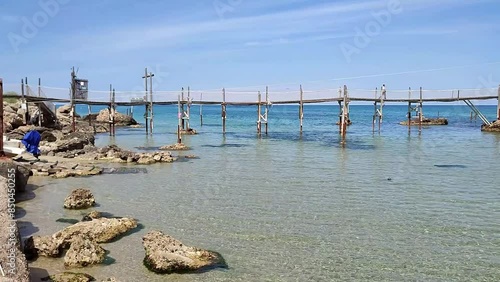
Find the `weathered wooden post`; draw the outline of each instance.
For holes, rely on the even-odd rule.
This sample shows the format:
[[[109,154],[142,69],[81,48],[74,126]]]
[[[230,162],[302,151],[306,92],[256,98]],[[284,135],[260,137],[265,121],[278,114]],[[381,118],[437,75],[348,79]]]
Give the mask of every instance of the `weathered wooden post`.
[[[43,102],[39,102],[37,105],[38,111],[38,124],[41,128],[42,124],[43,114],[41,108],[41,103]],[[39,78],[38,81],[38,86],[37,90],[38,94],[38,98],[42,97],[41,96],[41,78]]]
[[[422,131],[422,127],[423,111],[423,90],[421,86],[420,89],[420,93],[419,110],[419,117],[418,115],[419,121],[419,133],[420,135]]]
[[[269,116],[269,108],[270,104],[269,95],[268,86],[266,86],[266,104],[265,121],[265,133],[267,136],[268,132]]]
[[[261,94],[259,90],[258,95],[257,113],[258,117],[257,124],[257,132],[259,136],[261,133]]]
[[[223,134],[227,133],[226,132],[226,95],[225,88],[223,88],[223,100],[221,106],[221,114],[222,118]]]
[[[347,128],[347,124],[348,120],[347,121],[348,116],[347,101],[347,87],[348,86],[344,85],[343,102],[342,110],[341,125],[341,134],[343,138],[345,137]]]
[[[112,113],[112,84],[110,84],[109,91],[109,100],[108,113],[109,133],[110,136],[113,136],[113,132]]]
[[[149,75],[150,82],[149,86],[150,92],[150,103],[149,107],[150,113],[149,112],[150,120],[150,134],[153,134],[154,125],[154,121],[153,104],[153,80],[154,74],[150,72]]]
[[[26,121],[29,122],[30,120],[30,115],[28,105],[27,98],[25,97],[24,101],[23,102],[25,107],[26,113],[25,111]],[[29,96],[30,96],[30,90],[27,77],[25,78],[26,84],[25,83],[26,91],[26,96]]]
[[[75,132],[76,132],[76,124],[75,117],[76,113],[75,106],[76,86],[76,74],[73,66],[71,76],[71,109],[72,127],[72,131]]]
[[[200,105],[199,103],[200,111],[200,126],[203,126],[203,118],[202,109],[203,105],[202,103],[203,97],[202,99],[203,95],[204,94],[200,93]]]
[[[412,109],[411,104],[412,106],[411,99],[411,87],[409,87],[408,100],[408,129],[409,135],[411,132],[411,123],[412,113]]]
[[[498,91],[498,99],[497,114],[497,120],[500,120],[500,86],[499,84]]]
[[[181,90],[181,115],[182,113],[181,120],[181,130],[184,131],[186,130],[185,127],[184,112],[185,114],[184,105],[184,87],[182,87]]]
[[[375,124],[378,118],[377,106],[378,92],[378,88],[375,89],[375,94],[374,109],[374,113],[372,121],[372,133],[376,132],[375,131]]]
[[[191,99],[190,90],[190,86],[188,86],[187,100],[186,111],[187,111],[186,118],[186,130],[189,131],[190,127],[190,117]]]
[[[177,137],[177,143],[182,143],[181,130],[181,122],[182,118],[181,107],[181,98],[179,94],[178,97],[178,120]]]
[[[301,135],[303,131],[303,123],[304,111],[303,94],[303,89],[301,84],[300,87],[300,97],[299,108],[299,112],[300,130]]]
[[[148,122],[149,116],[148,117],[149,112],[148,107],[149,107],[148,100],[148,79],[147,81],[148,75],[147,68],[145,68],[145,76],[143,77],[145,81],[145,93],[144,97],[145,107],[145,112],[144,116],[145,120],[145,126],[146,134],[150,133],[149,132],[149,126]]]
[[[115,117],[116,112],[115,95],[115,89],[113,88],[112,92],[111,109],[111,120],[112,124],[113,136],[117,135],[116,134],[116,130]],[[151,132],[152,134],[152,131]]]

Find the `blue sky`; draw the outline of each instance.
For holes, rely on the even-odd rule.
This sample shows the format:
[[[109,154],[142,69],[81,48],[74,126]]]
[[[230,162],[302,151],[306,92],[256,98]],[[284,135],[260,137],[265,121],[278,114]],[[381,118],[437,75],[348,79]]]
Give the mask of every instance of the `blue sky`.
[[[429,89],[446,89],[496,87],[500,81],[500,2],[496,0],[461,1],[453,0],[369,0],[347,1],[267,0],[187,0],[183,1],[53,0],[25,1],[5,0],[0,3],[0,75],[6,83],[16,83],[26,76],[33,82],[40,76],[45,86],[68,87],[70,67],[79,67],[79,77],[90,79],[90,89],[106,90],[111,82],[119,90],[140,89],[143,84],[141,77],[146,66],[157,74],[156,89],[175,90],[189,86],[196,89],[215,89],[236,87],[261,90],[264,85],[271,85],[272,89],[297,89],[300,83],[307,89],[336,88],[346,83],[350,88],[372,89],[385,83],[389,89],[402,89],[422,87]],[[26,32],[27,21],[35,26],[35,32]],[[368,40],[360,44],[360,31]],[[43,7],[48,5],[52,8],[50,14]],[[382,20],[377,20],[377,15],[386,15]]]

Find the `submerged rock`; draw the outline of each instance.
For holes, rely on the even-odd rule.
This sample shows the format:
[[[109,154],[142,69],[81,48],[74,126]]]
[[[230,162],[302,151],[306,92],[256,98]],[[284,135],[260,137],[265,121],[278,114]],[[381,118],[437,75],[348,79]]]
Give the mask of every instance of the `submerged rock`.
[[[96,219],[101,218],[103,217],[101,213],[98,211],[94,210],[89,213],[83,216],[82,221],[90,221]]]
[[[423,126],[438,125],[448,125],[448,120],[445,118],[423,118],[422,120],[422,124]],[[416,119],[411,119],[411,121],[410,125],[414,126],[418,126],[420,123],[418,118],[414,118]],[[408,120],[407,120],[400,122],[400,125],[404,125],[408,126]]]
[[[151,231],[143,237],[143,244],[145,251],[144,265],[153,272],[166,274],[171,273],[180,273],[191,272],[204,269],[218,267],[226,268],[227,266],[224,259],[219,253],[186,246],[174,238],[159,231]]]
[[[159,148],[159,150],[172,151],[177,151],[190,150],[190,148],[183,143],[175,143],[177,144],[167,145],[163,146]]]
[[[180,131],[180,134],[185,135],[196,135],[197,133],[197,131],[195,129],[191,128],[187,129],[185,129]]]
[[[99,218],[91,221],[81,222],[65,228],[57,232],[50,236],[32,236],[26,240],[24,251],[31,258],[35,258],[38,256],[55,257],[59,257],[62,250],[67,248],[71,245],[72,241],[79,237],[82,238],[88,238],[98,243],[104,243],[109,242],[121,235],[137,227],[137,220],[129,218]]]
[[[65,199],[64,204],[64,208],[71,209],[84,209],[89,208],[95,205],[95,199],[93,195],[90,190],[80,188],[75,190]]]
[[[104,262],[105,258],[106,252],[100,245],[93,241],[87,238],[77,237],[71,243],[70,247],[67,252],[64,258],[64,265],[67,267],[85,267],[91,265],[99,264]]]
[[[64,272],[62,273],[61,273],[42,278],[42,281],[57,282],[86,282],[95,281],[95,278],[89,275],[84,273]]]

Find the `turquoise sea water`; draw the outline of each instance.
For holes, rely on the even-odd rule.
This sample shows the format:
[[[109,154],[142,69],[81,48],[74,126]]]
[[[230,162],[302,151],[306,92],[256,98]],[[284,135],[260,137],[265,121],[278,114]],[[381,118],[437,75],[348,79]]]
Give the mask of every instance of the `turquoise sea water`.
[[[385,106],[381,133],[372,133],[373,106],[361,105],[350,107],[353,125],[349,127],[345,146],[341,145],[337,127],[338,105],[305,105],[304,133],[299,135],[298,110],[296,106],[273,106],[270,113],[269,136],[256,136],[256,108],[228,106],[227,135],[222,135],[220,106],[203,106],[203,127],[199,123],[199,107],[192,107],[191,126],[200,132],[195,136],[185,136],[183,141],[194,149],[183,154],[196,154],[199,159],[145,167],[148,174],[110,175],[62,180],[30,179],[35,188],[33,199],[19,204],[23,236],[52,234],[66,225],[54,221],[62,217],[80,218],[80,212],[63,210],[62,202],[73,188],[91,187],[99,204],[98,210],[139,219],[145,228],[116,242],[102,245],[109,251],[110,265],[84,269],[99,279],[114,276],[123,281],[500,281],[500,275],[500,134],[484,133],[479,130],[480,121],[470,121],[470,111],[466,106],[454,105],[423,106],[426,117],[442,116],[449,119],[449,126],[424,128],[420,136],[416,127],[408,135],[408,128],[397,124],[406,117],[406,105]],[[142,264],[144,253],[140,239],[148,230],[162,230],[187,244],[221,252],[230,268],[197,274],[163,276],[150,273]],[[120,129],[115,138],[100,134],[96,142],[100,146],[112,143],[131,149],[138,147],[156,147],[176,142],[177,110],[175,106],[155,107],[155,135],[146,137],[143,129]],[[30,265],[39,272],[64,270],[62,259],[41,258]],[[495,117],[496,106],[480,106],[481,111],[492,121]],[[135,118],[142,123],[143,109],[135,108]],[[78,110],[84,115],[86,107]]]

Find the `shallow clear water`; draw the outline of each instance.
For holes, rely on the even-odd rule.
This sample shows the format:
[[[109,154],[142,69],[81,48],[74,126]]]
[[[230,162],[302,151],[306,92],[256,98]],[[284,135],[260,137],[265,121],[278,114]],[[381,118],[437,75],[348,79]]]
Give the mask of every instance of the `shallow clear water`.
[[[461,106],[425,106],[425,115],[429,117],[440,115],[449,119],[449,126],[424,128],[420,137],[415,127],[408,136],[408,128],[396,123],[405,118],[406,106],[387,106],[381,134],[372,134],[373,106],[351,106],[351,120],[355,123],[349,128],[346,144],[341,146],[337,127],[338,105],[305,106],[304,135],[298,133],[298,106],[275,106],[271,109],[269,135],[261,138],[256,137],[256,107],[228,107],[227,135],[221,135],[220,107],[204,107],[204,127],[199,126],[198,108],[193,108],[191,125],[201,133],[196,136],[186,136],[183,141],[194,149],[186,154],[196,154],[199,159],[166,164],[147,166],[148,174],[112,175],[61,180],[31,179],[31,183],[37,186],[33,199],[19,204],[23,236],[52,234],[67,225],[54,221],[62,217],[80,219],[81,212],[64,210],[61,203],[73,188],[90,187],[95,195],[101,211],[138,218],[145,228],[116,242],[104,245],[114,262],[109,265],[88,268],[84,271],[100,279],[113,276],[124,281],[293,281],[500,281],[500,180],[496,173],[500,168],[500,134],[483,133],[479,130],[480,122],[470,121],[470,110]],[[171,275],[167,277],[150,273],[142,264],[144,253],[140,239],[148,230],[162,230],[187,244],[221,252],[229,265],[229,269],[189,275]],[[176,107],[155,108],[155,135],[147,138],[143,129],[122,129],[113,140],[104,134],[97,139],[97,146],[113,143],[132,149],[139,146],[153,147],[176,143]],[[62,259],[41,258],[30,266],[51,271],[64,270]],[[482,106],[481,111],[494,120],[496,106]],[[142,117],[141,109],[135,109],[136,118]]]

